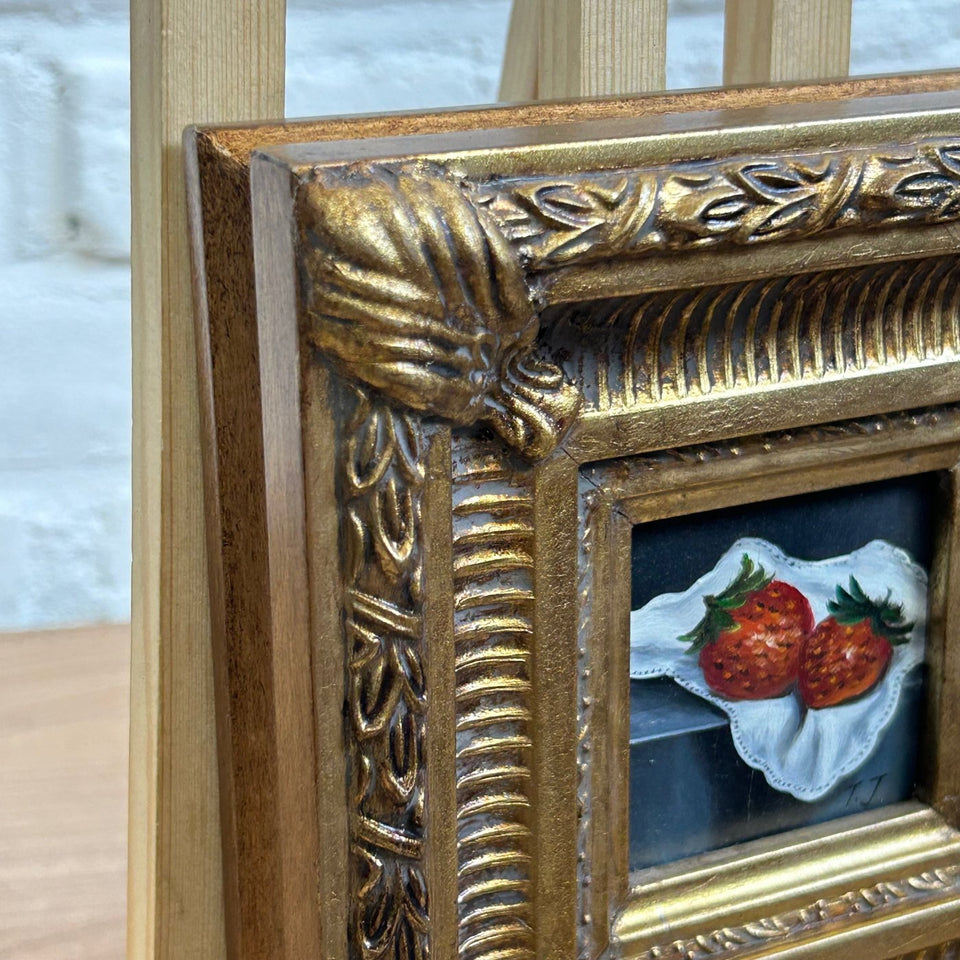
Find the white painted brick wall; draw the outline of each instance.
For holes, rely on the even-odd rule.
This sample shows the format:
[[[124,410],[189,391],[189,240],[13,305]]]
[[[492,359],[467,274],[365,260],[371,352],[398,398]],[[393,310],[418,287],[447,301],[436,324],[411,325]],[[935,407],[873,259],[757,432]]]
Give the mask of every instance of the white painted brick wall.
[[[127,617],[129,604],[130,433],[128,47],[127,0],[0,0],[0,473],[0,629]],[[289,0],[287,113],[303,116],[492,102],[496,95],[510,0]],[[959,0],[854,0],[852,72],[864,73],[960,66]],[[721,80],[722,0],[671,0],[668,39],[668,82],[671,87],[715,85]]]

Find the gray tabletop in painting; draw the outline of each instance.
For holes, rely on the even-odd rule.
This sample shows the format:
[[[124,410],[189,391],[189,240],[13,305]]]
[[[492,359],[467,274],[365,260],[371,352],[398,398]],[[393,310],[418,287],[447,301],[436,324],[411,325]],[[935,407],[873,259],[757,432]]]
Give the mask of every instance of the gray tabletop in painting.
[[[631,869],[639,869],[756,838],[876,808],[911,798],[916,788],[917,753],[923,709],[923,669],[917,669],[906,680],[898,707],[877,749],[863,766],[820,801],[804,802],[770,787],[762,773],[749,767],[737,754],[730,734],[728,718],[722,711],[667,679],[631,680],[629,857]]]

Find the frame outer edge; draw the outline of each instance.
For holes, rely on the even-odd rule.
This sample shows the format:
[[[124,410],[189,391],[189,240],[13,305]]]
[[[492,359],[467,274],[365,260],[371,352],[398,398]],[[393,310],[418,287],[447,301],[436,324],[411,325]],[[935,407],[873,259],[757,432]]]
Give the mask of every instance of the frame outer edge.
[[[293,180],[288,170],[255,157],[252,164],[251,185],[257,289],[259,353],[262,390],[264,465],[270,597],[270,638],[274,664],[274,694],[276,705],[278,811],[281,852],[281,921],[283,925],[283,957],[296,958],[320,955],[320,933],[317,912],[302,907],[317,902],[319,844],[316,797],[317,761],[314,728],[307,571],[304,475],[301,433],[300,387],[293,216]]]
[[[234,737],[234,719],[231,709],[231,677],[227,622],[224,545],[227,522],[220,493],[221,473],[217,427],[216,387],[213,361],[215,326],[209,303],[206,253],[204,203],[210,197],[204,189],[201,156],[205,143],[196,129],[191,127],[184,132],[183,143],[191,251],[199,411],[203,447],[204,521],[211,628],[220,813],[220,833],[223,870],[224,916],[227,957],[241,957],[243,918],[241,907],[241,863],[238,833],[239,802]]]
[[[577,799],[576,720],[578,628],[577,543],[578,467],[570,452],[562,449],[534,468],[534,725],[538,735],[534,749],[533,786],[535,830],[534,889],[538,960],[567,960],[576,954]],[[290,558],[307,551],[302,514],[298,525],[296,510],[304,510],[299,427],[299,382],[296,377],[298,344],[294,225],[291,201],[292,173],[278,161],[263,156],[253,162],[253,191],[257,232],[258,278],[263,280],[260,335],[261,371],[264,384],[264,449],[269,507],[268,518],[272,627],[277,639],[290,637],[289,624],[306,634],[305,650],[309,661],[309,618],[303,611],[303,571]],[[427,691],[444,693],[426,712],[426,772],[429,784],[423,865],[431,898],[421,926],[440,957],[456,943],[450,899],[435,899],[446,888],[456,856],[456,829],[444,818],[457,791],[449,743],[444,743],[443,727],[456,713],[443,681],[452,674],[452,649],[442,643],[453,635],[450,606],[452,531],[444,528],[443,510],[449,511],[451,492],[449,429],[427,426],[422,436],[430,438],[420,459],[430,481],[424,493],[425,520],[420,547],[424,547],[427,581],[438,589],[423,601],[426,660]],[[296,710],[304,698],[295,674],[278,676],[278,704],[289,706],[283,684],[289,681]],[[297,844],[296,854],[303,856],[295,823],[284,823],[281,843]],[[302,896],[294,891],[298,872],[283,876],[282,898]],[[279,785],[302,786],[290,769],[283,769],[280,755]],[[299,715],[283,718],[296,732],[304,729]]]

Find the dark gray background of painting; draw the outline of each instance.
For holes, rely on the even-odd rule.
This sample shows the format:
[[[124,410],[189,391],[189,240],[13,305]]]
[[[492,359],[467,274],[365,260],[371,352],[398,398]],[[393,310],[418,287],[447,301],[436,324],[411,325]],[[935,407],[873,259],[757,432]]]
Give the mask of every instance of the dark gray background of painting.
[[[725,713],[666,679],[631,682],[630,867],[636,869],[910,798],[916,790],[917,752],[925,686],[919,671],[905,685],[898,710],[869,762],[821,800],[808,804],[770,788],[762,774],[745,765],[734,750]],[[923,474],[636,525],[633,530],[632,607],[637,610],[658,594],[683,591],[712,568],[735,540],[747,536],[763,538],[799,559],[818,560],[848,554],[875,538],[900,546],[929,571],[942,480],[939,474]]]

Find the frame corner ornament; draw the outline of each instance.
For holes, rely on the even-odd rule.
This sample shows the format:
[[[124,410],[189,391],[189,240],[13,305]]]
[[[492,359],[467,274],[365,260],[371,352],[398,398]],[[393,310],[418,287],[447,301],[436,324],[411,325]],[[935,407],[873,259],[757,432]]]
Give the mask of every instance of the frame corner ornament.
[[[540,325],[536,302],[517,254],[487,210],[471,201],[459,184],[440,167],[377,164],[319,172],[302,188],[298,200],[305,338],[345,377],[382,393],[391,403],[462,426],[483,421],[516,452],[533,461],[549,456],[574,421],[583,401],[579,390],[565,378],[560,367],[537,354],[535,344]]]

